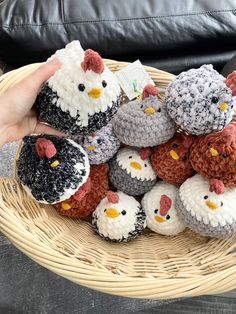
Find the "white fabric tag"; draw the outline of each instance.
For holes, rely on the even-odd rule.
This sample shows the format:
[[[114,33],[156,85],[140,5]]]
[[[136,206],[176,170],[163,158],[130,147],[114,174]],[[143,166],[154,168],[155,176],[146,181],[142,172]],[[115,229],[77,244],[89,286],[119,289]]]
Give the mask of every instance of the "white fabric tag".
[[[121,70],[116,72],[115,74],[121,87],[128,98],[131,100],[137,97],[141,94],[143,89],[145,85],[150,84],[155,85],[154,81],[153,81],[145,70],[140,60],[136,60],[136,61],[130,64],[126,67]]]

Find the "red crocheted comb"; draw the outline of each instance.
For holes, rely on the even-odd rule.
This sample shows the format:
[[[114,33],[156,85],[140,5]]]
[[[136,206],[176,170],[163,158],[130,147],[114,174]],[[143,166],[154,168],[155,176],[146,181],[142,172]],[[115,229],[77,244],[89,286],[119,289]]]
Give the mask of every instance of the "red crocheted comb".
[[[96,132],[91,132],[90,135],[92,137],[96,137]]]
[[[119,201],[119,196],[116,192],[110,191],[107,192],[107,197],[108,201],[114,204],[118,203]]]
[[[74,199],[78,201],[82,200],[85,196],[87,194],[91,191],[92,185],[91,180],[89,177],[87,180],[79,189],[73,196]]]
[[[45,138],[38,138],[36,141],[36,150],[38,154],[39,157],[45,157],[45,155],[48,159],[53,157],[57,152],[56,148],[52,141]]]
[[[160,214],[161,216],[165,216],[171,207],[172,201],[167,195],[161,195],[160,204]]]
[[[149,158],[151,154],[151,149],[149,148],[142,148],[141,150],[140,148],[139,154],[141,159],[144,160]]]
[[[236,123],[234,122],[232,122],[222,131],[221,136],[221,137],[224,143],[229,144],[234,140],[236,139]]]
[[[151,84],[147,84],[144,88],[142,94],[142,100],[150,96],[151,95],[155,96],[159,94],[157,88]]]
[[[193,144],[194,140],[194,136],[188,135],[182,135],[183,137],[183,145],[186,149],[191,148],[189,147]]]
[[[85,52],[84,59],[81,63],[81,66],[84,71],[91,70],[95,72],[96,73],[101,74],[104,70],[105,67],[102,59],[100,55],[96,52],[91,49],[87,49]]]
[[[217,194],[223,194],[225,191],[224,183],[220,180],[216,179],[210,179],[210,189],[209,187],[210,192],[215,192]]]
[[[227,87],[231,89],[233,97],[234,96],[236,96],[236,71],[233,71],[233,72],[229,74],[225,80],[225,85],[226,83]]]

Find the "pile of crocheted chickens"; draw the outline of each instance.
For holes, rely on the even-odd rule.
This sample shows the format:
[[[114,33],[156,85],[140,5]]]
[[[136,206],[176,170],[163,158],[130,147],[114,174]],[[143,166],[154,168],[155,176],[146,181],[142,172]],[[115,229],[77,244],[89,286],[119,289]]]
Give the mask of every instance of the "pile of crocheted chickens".
[[[226,237],[236,232],[236,123],[232,122],[236,101],[236,74],[232,73],[226,79],[213,69],[212,65],[204,65],[197,69],[192,69],[180,74],[170,83],[165,92],[165,100],[161,101],[158,88],[149,84],[144,87],[141,98],[121,104],[121,91],[116,77],[104,64],[102,59],[98,53],[90,49],[84,51],[78,41],[73,41],[63,49],[57,51],[51,58],[56,57],[61,61],[61,67],[42,87],[34,104],[40,120],[65,133],[65,138],[45,134],[25,136],[17,164],[17,172],[22,185],[29,195],[41,203],[52,204],[61,215],[82,219],[91,217],[94,230],[105,239],[116,242],[127,242],[140,236],[146,227],[154,232],[164,235],[175,235],[181,232],[187,227],[204,236],[219,237]]]

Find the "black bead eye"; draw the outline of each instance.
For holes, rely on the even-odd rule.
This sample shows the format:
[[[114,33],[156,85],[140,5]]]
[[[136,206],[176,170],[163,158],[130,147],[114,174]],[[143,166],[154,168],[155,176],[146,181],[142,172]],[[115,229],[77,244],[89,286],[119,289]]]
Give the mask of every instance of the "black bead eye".
[[[182,157],[183,162],[184,161],[187,160],[187,156],[185,155],[183,156]]]
[[[219,99],[218,97],[214,96],[213,96],[211,100],[213,104],[214,102],[215,104],[218,103]]]
[[[225,153],[223,153],[222,156],[224,158],[226,158],[230,156],[229,154]]]
[[[99,144],[101,144],[101,139],[98,139],[97,142]]]
[[[205,194],[204,199],[208,199],[208,196],[206,195]]]
[[[154,212],[156,215],[158,213],[158,209],[155,209]]]
[[[104,214],[106,211],[106,209],[104,209]]]
[[[102,82],[102,86],[105,88],[107,85],[107,83],[104,79]]]
[[[223,202],[222,201],[220,206],[222,207],[223,206]]]
[[[160,113],[161,112],[161,108],[160,108],[156,111]]]
[[[145,162],[144,166],[147,167],[147,164]]]
[[[141,105],[140,108],[143,109],[143,105]]]
[[[169,220],[170,218],[169,214],[168,216],[167,214],[166,219]]]
[[[131,157],[133,156],[129,156],[129,159],[133,158]]]
[[[212,143],[210,142],[208,142],[208,147],[210,147]]]
[[[230,108],[233,109],[234,106],[232,104]]]
[[[121,213],[122,215],[126,215],[126,211],[124,209]]]
[[[78,88],[82,93],[85,89],[85,85],[83,84],[79,84],[78,87]]]
[[[173,144],[172,145],[173,148],[177,148],[178,146],[179,145],[175,143]]]

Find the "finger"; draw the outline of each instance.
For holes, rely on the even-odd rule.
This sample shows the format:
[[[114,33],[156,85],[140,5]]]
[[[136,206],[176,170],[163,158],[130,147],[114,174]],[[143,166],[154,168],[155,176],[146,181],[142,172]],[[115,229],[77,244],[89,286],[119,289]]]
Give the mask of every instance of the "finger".
[[[48,134],[52,135],[61,136],[65,137],[67,135],[47,125],[42,123],[38,123],[35,128],[33,133],[40,134]]]

